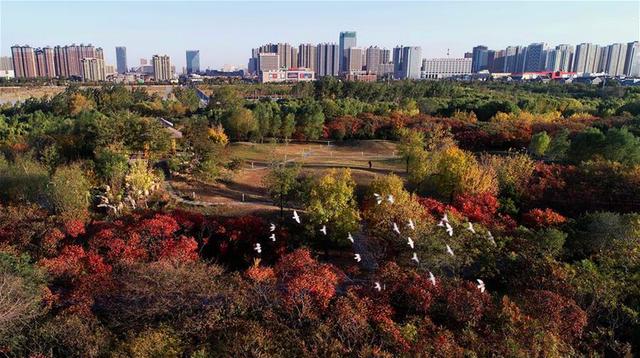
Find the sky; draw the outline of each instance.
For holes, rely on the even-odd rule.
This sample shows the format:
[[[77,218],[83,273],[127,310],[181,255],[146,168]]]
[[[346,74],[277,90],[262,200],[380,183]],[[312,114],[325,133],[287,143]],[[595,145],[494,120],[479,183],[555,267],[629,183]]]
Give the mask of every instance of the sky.
[[[227,64],[245,68],[252,48],[267,43],[287,42],[296,45],[303,43],[338,42],[339,31],[356,31],[358,47],[373,45],[390,48],[398,45],[421,46],[423,58],[446,57],[448,48],[451,57],[461,57],[475,45],[483,44],[493,49],[502,49],[509,45],[525,45],[536,42],[577,44],[583,42],[602,44],[634,41],[640,39],[640,1],[618,2],[573,1],[569,2],[545,1],[530,2],[516,1],[484,2],[440,1],[403,2],[363,1],[229,2],[203,1],[191,2],[179,1],[113,1],[105,2],[83,1],[65,2],[49,1],[45,2],[0,0],[0,55],[7,56],[13,44],[27,44],[33,47],[88,43],[104,48],[106,64],[115,64],[115,46],[127,46],[128,67],[137,65],[140,58],[149,58],[154,54],[167,54],[178,70],[185,66],[185,50],[200,49],[201,69],[217,69]]]

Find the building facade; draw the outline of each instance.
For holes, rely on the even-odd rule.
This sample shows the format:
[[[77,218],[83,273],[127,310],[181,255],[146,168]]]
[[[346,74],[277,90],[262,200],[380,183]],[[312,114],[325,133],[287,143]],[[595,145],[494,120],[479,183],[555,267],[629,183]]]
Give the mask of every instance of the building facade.
[[[121,74],[128,72],[127,62],[126,47],[122,46],[118,46],[120,47],[116,47],[116,60],[117,72]]]
[[[316,73],[318,77],[333,76],[338,76],[340,73],[340,53],[338,44],[330,43],[324,43],[316,46]]]
[[[173,76],[171,68],[170,57],[166,55],[154,55],[152,58],[153,73],[155,81],[167,81],[171,80]]]
[[[422,62],[422,78],[431,79],[440,79],[463,75],[471,74],[472,60],[471,58],[436,58],[432,59],[424,59]]]
[[[399,46],[394,49],[394,77],[397,79],[420,79],[421,75],[422,60],[421,53],[421,47],[413,46]]]
[[[315,72],[316,72],[317,58],[317,46],[310,44],[300,44],[298,50],[298,60],[297,67],[307,68]]]
[[[315,80],[315,73],[309,69],[298,68],[300,69],[291,70],[279,69],[271,71],[267,71],[261,72],[259,76],[260,82],[265,83],[292,82],[306,82]]]
[[[589,43],[582,43],[576,46],[576,51],[574,57],[574,64],[573,71],[580,74],[587,73],[593,73],[597,72],[601,52],[599,46]]]
[[[200,56],[199,50],[187,50],[186,53],[186,70],[187,74],[192,74],[196,73],[196,74],[200,72],[200,59],[199,54]]]
[[[20,46],[16,45],[11,47],[12,58],[15,76],[17,78],[33,78],[37,77],[35,54],[35,52],[33,48],[29,46]]]
[[[102,81],[106,80],[105,71],[104,59],[95,58],[83,58],[81,61],[81,76],[83,82],[93,82]]]
[[[36,66],[37,77],[48,78],[52,78],[56,77],[55,65],[54,58],[54,52],[52,48],[48,47],[46,47],[35,50],[35,54]]]
[[[527,51],[526,51],[524,71],[522,72],[538,72],[544,70],[545,66],[546,55],[548,48],[547,43],[534,43],[527,46]]]
[[[257,66],[257,70],[258,74],[269,71],[275,71],[281,69],[280,62],[280,56],[276,53],[260,53],[258,56]]]
[[[636,41],[627,43],[627,50],[625,58],[625,65],[624,74],[628,76],[640,77],[640,42]]]
[[[346,31],[340,32],[339,39],[339,45],[340,61],[339,65],[341,71],[347,71],[346,62],[347,55],[346,50],[352,47],[357,47],[357,35],[355,31]]]
[[[472,72],[475,73],[488,69],[488,50],[487,46],[477,46],[473,48],[472,55]]]

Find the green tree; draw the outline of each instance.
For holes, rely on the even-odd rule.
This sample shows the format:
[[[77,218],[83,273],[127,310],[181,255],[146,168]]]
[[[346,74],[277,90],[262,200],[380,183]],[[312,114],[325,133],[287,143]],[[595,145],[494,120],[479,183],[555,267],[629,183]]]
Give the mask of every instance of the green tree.
[[[295,129],[295,117],[293,113],[288,113],[282,118],[282,122],[280,130],[280,134],[282,138],[286,140],[290,139]]]
[[[79,164],[72,164],[58,167],[52,176],[48,186],[49,200],[55,212],[66,218],[84,218],[87,214],[90,184],[86,178],[82,169]]]
[[[569,149],[571,145],[571,141],[569,139],[569,130],[563,129],[556,134],[551,141],[548,148],[546,152],[547,157],[553,160],[563,160],[566,156]]]
[[[256,121],[251,111],[244,108],[234,108],[225,112],[222,118],[222,124],[226,133],[228,133],[230,137],[237,139],[247,139],[250,133],[255,131],[257,127]]]
[[[297,119],[297,124],[300,129],[307,139],[317,139],[321,136],[325,118],[320,104],[314,101],[307,101],[302,106],[298,112]]]
[[[297,179],[299,174],[300,168],[298,165],[288,166],[284,163],[274,164],[269,172],[264,179],[264,183],[271,198],[280,208],[282,219],[284,216],[284,207],[295,194],[295,191],[298,190],[298,183]]]
[[[533,154],[538,157],[544,156],[550,145],[551,139],[545,131],[541,131],[533,135],[529,147],[529,152]]]
[[[308,215],[312,230],[323,240],[326,245],[330,242],[344,244],[348,232],[353,232],[357,230],[359,225],[360,216],[354,196],[355,182],[351,177],[351,173],[349,169],[343,169],[339,170],[333,169],[326,174],[314,182],[311,187],[309,193],[309,198],[306,207],[306,211]],[[326,237],[318,231],[322,225],[327,225],[327,233]],[[328,250],[328,246],[325,246],[325,250]]]

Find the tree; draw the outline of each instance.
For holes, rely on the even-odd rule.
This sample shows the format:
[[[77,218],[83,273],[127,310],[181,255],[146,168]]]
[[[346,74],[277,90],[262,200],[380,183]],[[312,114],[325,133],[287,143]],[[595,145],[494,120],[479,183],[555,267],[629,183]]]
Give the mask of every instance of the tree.
[[[306,210],[309,216],[309,220],[312,225],[313,231],[317,231],[318,227],[323,225],[327,225],[327,237],[335,243],[345,243],[345,238],[348,232],[353,232],[358,229],[360,217],[356,202],[354,197],[355,181],[351,178],[351,173],[349,169],[345,169],[339,170],[333,169],[313,183],[310,189]]]
[[[41,303],[46,287],[45,275],[42,269],[31,264],[28,255],[17,256],[8,253],[0,252],[0,344],[11,344],[12,339],[19,335],[23,326],[44,311]]]
[[[539,132],[532,136],[531,141],[529,147],[529,152],[533,154],[538,157],[543,157],[549,147],[551,139],[545,131],[541,131],[543,132]]]
[[[640,138],[635,136],[626,128],[611,128],[607,131],[603,151],[604,158],[627,165],[635,165],[640,163]]]
[[[415,130],[411,130],[407,128],[400,128],[397,134],[400,142],[398,147],[399,153],[404,159],[406,163],[406,171],[413,173],[412,177],[415,176],[422,177],[424,169],[420,168],[423,166],[426,155],[425,146],[425,139],[423,133]]]
[[[325,118],[320,104],[314,101],[306,101],[301,107],[297,115],[297,122],[298,130],[304,134],[307,139],[318,139],[322,133]]]
[[[57,213],[67,218],[84,218],[87,214],[90,184],[86,178],[82,169],[78,163],[69,165],[58,167],[52,176],[48,187],[49,197],[52,207]]]
[[[295,115],[292,113],[287,113],[282,119],[282,124],[279,132],[282,138],[286,140],[290,139],[295,129]]]
[[[248,138],[250,133],[254,132],[257,128],[257,124],[252,112],[245,108],[233,108],[226,111],[222,117],[222,124],[226,131],[232,138],[240,140]]]
[[[298,188],[298,184],[297,179],[300,171],[300,167],[296,165],[292,166],[287,166],[285,162],[281,164],[274,164],[269,172],[264,179],[264,183],[271,198],[275,202],[280,206],[281,212],[281,218],[284,218],[284,207]]]
[[[569,138],[569,131],[566,129],[562,129],[553,137],[549,144],[548,148],[546,152],[547,157],[553,160],[563,160],[566,156],[569,149],[571,145]]]

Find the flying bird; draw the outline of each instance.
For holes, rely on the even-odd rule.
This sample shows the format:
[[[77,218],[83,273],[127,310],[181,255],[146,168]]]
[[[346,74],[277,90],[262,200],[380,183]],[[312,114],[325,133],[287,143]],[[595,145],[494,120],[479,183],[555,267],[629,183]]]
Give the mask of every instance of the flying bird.
[[[394,195],[388,195],[387,200],[389,203],[393,204],[395,201],[394,197],[392,196]]]
[[[444,227],[446,223],[447,225],[449,222],[447,214],[445,213],[440,221],[437,225],[437,226]]]
[[[382,289],[382,287],[380,283],[379,282],[375,282],[374,289],[375,289],[380,292]]]
[[[394,221],[393,226],[393,231],[398,232],[396,233],[400,234],[400,231],[398,226]]]
[[[361,260],[361,257],[359,253],[358,255],[357,252],[354,256],[354,259],[358,262],[362,261]]]
[[[293,216],[292,218],[299,224],[301,223],[300,218],[296,210],[293,211]]]
[[[488,237],[487,237],[491,243],[495,246],[497,246],[494,238],[491,232],[489,230],[488,233]]]
[[[319,231],[323,233],[326,237],[327,233],[326,225],[323,225],[323,226]]]
[[[382,198],[380,194],[375,193],[373,194],[376,199],[377,204],[380,205],[382,202]]]
[[[412,237],[408,237],[408,242],[407,242],[409,246],[413,249],[414,247],[414,241],[410,238]]]
[[[468,230],[474,234],[476,233],[476,232],[474,228],[472,223],[470,222],[468,222],[467,230]]]
[[[485,291],[485,286],[484,282],[480,279],[477,279],[478,284],[477,287],[483,294]]]
[[[447,253],[451,255],[452,256],[454,256],[454,253],[450,246],[447,243],[446,248]]]
[[[352,233],[348,233],[348,240],[352,242],[350,243],[354,243],[354,240],[351,234]]]
[[[270,225],[270,232],[271,232],[275,231],[276,227],[276,225],[272,223]]]
[[[261,245],[258,243],[257,243],[254,248],[254,249],[259,255],[261,252]]]
[[[415,261],[418,265],[419,264],[419,260],[417,256],[417,253],[413,252],[413,254],[411,260]]]
[[[436,286],[436,281],[435,276],[431,273],[433,272],[429,271],[429,279],[434,286]]]
[[[275,233],[272,233],[270,237],[269,237],[274,243],[276,240],[276,238]]]
[[[446,228],[446,232],[448,233],[450,237],[453,236],[453,229],[451,225],[447,222],[445,224]]]
[[[415,230],[415,226],[413,221],[411,220],[413,219],[409,219],[409,223],[408,224],[409,228],[412,228],[410,229]]]

